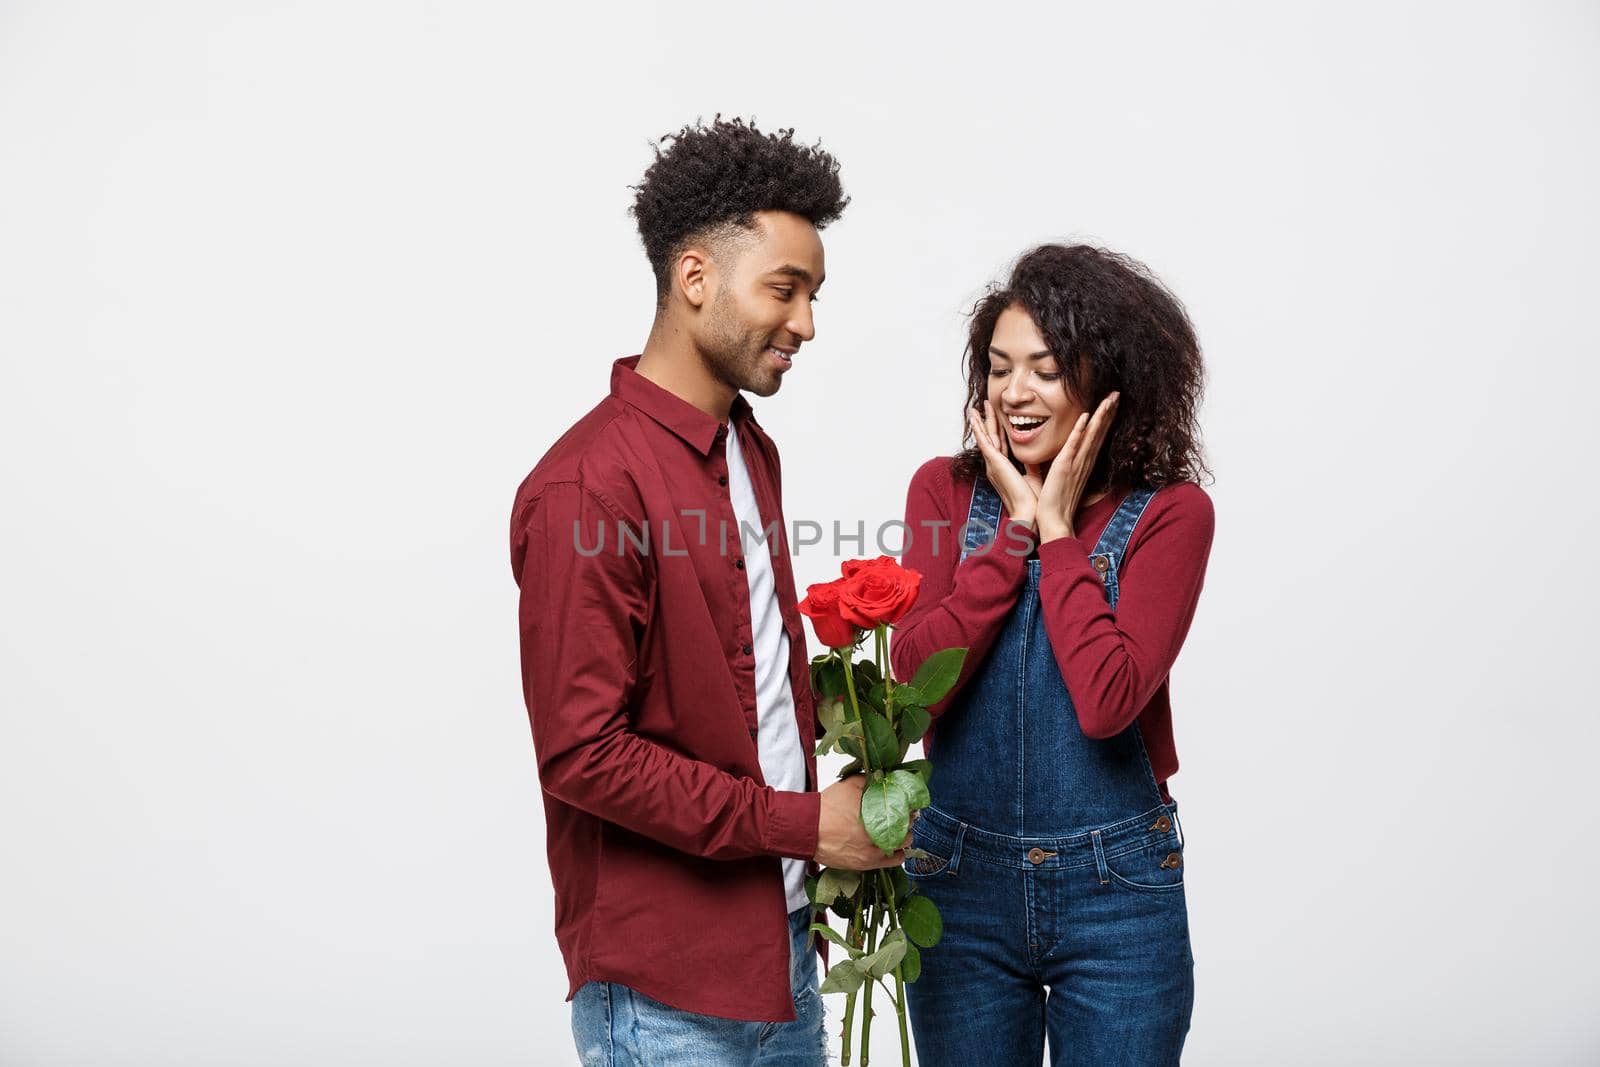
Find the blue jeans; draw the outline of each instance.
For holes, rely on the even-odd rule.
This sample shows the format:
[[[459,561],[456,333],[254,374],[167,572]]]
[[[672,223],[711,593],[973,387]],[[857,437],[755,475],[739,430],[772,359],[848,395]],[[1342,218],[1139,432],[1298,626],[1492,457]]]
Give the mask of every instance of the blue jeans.
[[[923,950],[921,976],[908,989],[908,1010],[921,1067],[973,1067],[977,1064],[1037,1065],[1042,1062],[1047,1037],[1052,1065],[1163,1067],[1177,1065],[1190,1023],[1194,986],[1182,866],[1172,834],[1149,829],[1170,809],[1157,808],[1123,822],[1067,838],[1016,838],[984,832],[931,808],[924,811],[914,827],[915,844],[933,858],[907,861],[905,872],[941,911],[945,936],[935,947]]]
[[[793,1022],[749,1022],[693,1013],[668,1006],[617,983],[590,981],[579,988],[572,1001],[572,1031],[583,1067],[673,1067],[680,1065],[703,1067],[822,1067],[827,1063],[827,1045],[817,963],[809,928],[813,909],[808,905],[789,914],[791,942],[791,984],[797,1017]]]

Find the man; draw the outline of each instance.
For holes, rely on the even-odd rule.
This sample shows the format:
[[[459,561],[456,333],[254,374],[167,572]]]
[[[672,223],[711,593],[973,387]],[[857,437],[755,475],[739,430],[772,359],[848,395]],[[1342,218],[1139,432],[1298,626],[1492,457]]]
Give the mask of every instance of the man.
[[[772,396],[814,332],[811,304],[825,276],[820,234],[846,207],[835,161],[825,151],[721,117],[668,136],[638,188],[633,210],[656,279],[657,313],[642,353],[613,363],[610,394],[559,439],[518,489],[511,522],[512,565],[519,584],[523,679],[545,804],[549,863],[556,893],[556,933],[569,975],[574,1037],[584,1063],[824,1064],[827,1050],[804,880],[813,862],[858,870],[899,864],[867,838],[858,817],[863,779],[856,775],[817,793],[814,704],[782,513],[778,454],[740,391]]]

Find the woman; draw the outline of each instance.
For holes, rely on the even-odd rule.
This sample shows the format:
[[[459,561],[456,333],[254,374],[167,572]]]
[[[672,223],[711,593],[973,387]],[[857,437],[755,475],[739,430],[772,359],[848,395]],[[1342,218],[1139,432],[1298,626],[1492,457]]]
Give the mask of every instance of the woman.
[[[919,606],[894,632],[892,654],[899,677],[909,677],[929,653],[948,646],[969,648],[957,688],[937,707],[925,745],[932,760],[931,803],[914,825],[914,844],[928,855],[906,861],[905,871],[943,913],[944,940],[922,954],[921,977],[907,989],[919,1060],[925,1067],[1039,1064],[1048,1038],[1052,1064],[1156,1066],[1178,1063],[1194,1000],[1181,834],[1167,780],[1177,768],[1166,679],[1193,618],[1212,539],[1213,511],[1205,491],[1195,415],[1203,377],[1199,347],[1182,305],[1140,264],[1085,245],[1045,245],[1021,257],[1004,288],[991,292],[974,310],[967,352],[971,449],[923,464],[908,489],[906,565],[924,574]]]

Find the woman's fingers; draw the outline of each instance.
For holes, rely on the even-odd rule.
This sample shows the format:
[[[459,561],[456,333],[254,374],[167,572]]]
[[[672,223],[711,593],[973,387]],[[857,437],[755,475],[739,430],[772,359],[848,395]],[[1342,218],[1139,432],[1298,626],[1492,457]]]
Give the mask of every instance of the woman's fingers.
[[[994,451],[994,446],[989,434],[988,429],[982,416],[975,409],[969,413],[969,421],[973,430],[975,441],[987,460]]]
[[[1089,419],[1088,413],[1082,413],[1075,422],[1057,458],[1051,465],[1051,475],[1055,475],[1058,467],[1062,470],[1061,477],[1065,477],[1068,470],[1076,462],[1078,453],[1087,430]]]
[[[1120,394],[1113,392],[1107,396],[1097,408],[1088,430],[1085,441],[1081,449],[1085,466],[1092,465],[1108,433],[1114,417]]]
[[[1090,423],[1091,431],[1091,436],[1103,436],[1113,419],[1120,394],[1115,392],[1108,395],[1097,408]]]
[[[1011,459],[1011,437],[1005,431],[1005,426],[1000,419],[1000,410],[990,403],[989,408],[989,432],[995,436],[995,450],[1007,459]]]
[[[1020,514],[1028,514],[1030,506],[1037,499],[1038,491],[1017,469],[1013,460],[1009,455],[1009,440],[1004,446],[1000,442],[1001,432],[994,418],[992,405],[985,400],[981,416],[976,408],[969,411],[969,420],[978,447],[984,459],[985,471],[990,481],[1000,493],[1005,513],[1014,517]]]

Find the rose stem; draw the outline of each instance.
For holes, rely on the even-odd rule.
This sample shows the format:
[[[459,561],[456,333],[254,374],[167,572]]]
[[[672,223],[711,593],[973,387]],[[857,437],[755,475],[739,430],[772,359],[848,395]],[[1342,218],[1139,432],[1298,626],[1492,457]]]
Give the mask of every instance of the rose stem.
[[[870,1050],[870,1033],[873,1014],[871,1004],[875,982],[869,975],[865,985],[865,996],[863,1000],[863,1013],[861,1055],[861,1067],[867,1067]],[[877,922],[881,915],[877,916],[872,915],[872,901],[869,900],[866,955],[871,956],[877,949]],[[870,890],[876,887],[876,879],[868,879],[869,897],[876,896]]]
[[[896,1004],[903,1063],[904,1067],[910,1067],[910,1056],[907,1026],[905,1001],[906,997],[902,962],[896,964],[894,971],[896,986]],[[899,924],[893,882],[886,870],[880,869],[890,914],[890,930],[902,929]]]
[[[852,1024],[859,989],[847,994],[842,1039],[841,1067],[849,1067],[851,1056]],[[845,940],[852,946],[859,947],[857,943],[860,937],[861,905],[865,880],[864,878],[852,900],[853,906],[853,914]]]

